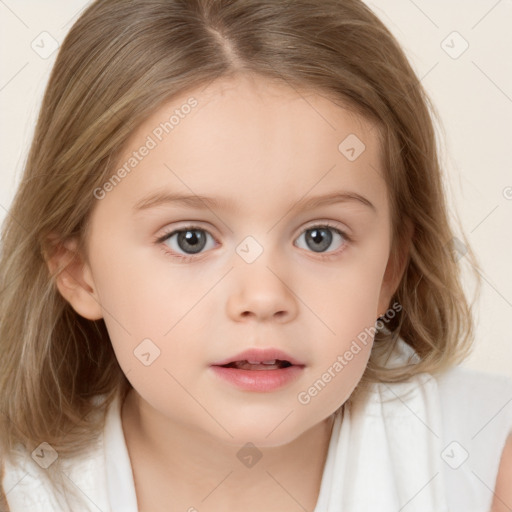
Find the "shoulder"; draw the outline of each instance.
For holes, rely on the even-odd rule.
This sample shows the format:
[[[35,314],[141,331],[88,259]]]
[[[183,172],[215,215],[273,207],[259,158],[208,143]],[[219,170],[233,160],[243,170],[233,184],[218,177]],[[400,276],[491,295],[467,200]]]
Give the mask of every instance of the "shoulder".
[[[512,378],[502,375],[492,374],[458,366],[435,376],[438,387],[444,426],[449,431],[460,434],[475,442],[490,442],[502,452],[505,446],[505,441],[512,432]]]
[[[491,393],[498,391],[501,395],[512,392],[512,378],[504,375],[490,373],[461,366],[456,366],[437,375],[434,375],[440,387],[445,393],[449,393],[452,389],[457,393],[463,392],[468,392],[479,395]],[[512,395],[507,398],[512,399]]]
[[[6,509],[12,512],[20,512],[27,511],[36,512],[59,511],[70,510],[70,503],[87,512],[93,511],[83,500],[83,494],[100,506],[105,506],[104,493],[101,484],[101,479],[104,472],[101,454],[96,443],[89,445],[89,456],[81,455],[67,458],[59,463],[60,455],[47,443],[38,447],[31,453],[19,451],[2,461],[3,471],[2,480],[0,484],[3,490]],[[47,468],[54,464],[59,464],[58,472],[66,476],[63,480],[72,482],[64,497],[60,494]],[[77,488],[80,492],[76,493]]]
[[[492,512],[510,511],[512,504],[512,434],[512,379],[506,376],[491,374],[458,366],[435,377],[438,385],[443,423],[443,440],[446,457],[456,455],[450,460],[446,458],[449,484],[455,488],[465,479],[471,495],[479,489],[484,493],[489,495],[489,504],[493,498]],[[458,456],[459,460],[454,464]]]
[[[494,493],[494,497],[491,512],[509,512],[512,508],[512,488],[511,484],[512,480],[512,432],[508,438],[503,451],[500,464]]]
[[[73,456],[63,457],[49,443],[42,443],[31,452],[19,446],[2,460],[2,474],[0,474],[0,510],[8,510],[12,512],[20,512],[29,510],[33,512],[61,511],[70,510],[69,503],[79,503],[80,510],[94,510],[88,507],[92,502],[103,510],[107,510],[108,504],[103,483],[105,479],[104,454],[104,434],[100,433],[96,438],[92,439],[82,451]],[[69,494],[62,498],[49,473],[49,467],[57,464],[58,472],[66,476],[65,481],[72,481],[71,487],[80,491],[76,496]],[[87,503],[83,502],[83,494],[91,500]],[[2,494],[3,490],[3,499],[6,503],[2,503]]]
[[[444,410],[446,420],[451,423],[453,421],[470,421],[468,426],[480,427],[481,431],[497,429],[512,430],[512,379],[506,376],[493,374],[458,366],[435,376],[438,386],[441,403]],[[476,436],[481,433],[476,431],[472,433]]]

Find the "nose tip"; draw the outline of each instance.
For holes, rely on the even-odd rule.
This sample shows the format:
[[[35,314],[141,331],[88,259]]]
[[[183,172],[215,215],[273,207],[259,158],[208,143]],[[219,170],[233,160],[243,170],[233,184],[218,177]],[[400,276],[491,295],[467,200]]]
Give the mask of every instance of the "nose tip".
[[[229,315],[233,318],[239,320],[247,320],[252,318],[264,320],[273,319],[280,321],[290,320],[296,313],[296,302],[293,294],[282,278],[266,266],[254,273],[255,268],[248,269],[248,273],[241,276],[236,276],[237,281],[235,290],[229,298],[227,306]]]

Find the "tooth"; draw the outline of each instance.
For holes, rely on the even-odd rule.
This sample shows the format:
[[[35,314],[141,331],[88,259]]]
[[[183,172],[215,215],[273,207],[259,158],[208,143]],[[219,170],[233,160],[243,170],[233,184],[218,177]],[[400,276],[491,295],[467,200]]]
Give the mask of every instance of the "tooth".
[[[250,364],[269,364],[269,365],[277,363],[275,359],[272,360],[269,360],[261,362],[259,361],[252,361],[248,360],[247,362]]]

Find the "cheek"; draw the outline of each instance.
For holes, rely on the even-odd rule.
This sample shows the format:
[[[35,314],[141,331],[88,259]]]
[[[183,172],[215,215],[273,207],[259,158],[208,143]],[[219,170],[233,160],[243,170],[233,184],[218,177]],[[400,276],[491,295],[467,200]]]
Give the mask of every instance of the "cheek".
[[[182,362],[177,371],[183,368],[183,361],[198,353],[200,348],[194,346],[194,340],[201,340],[201,336],[208,328],[209,315],[204,312],[205,305],[210,304],[208,300],[203,303],[201,299],[211,287],[210,281],[194,272],[185,272],[177,266],[170,266],[163,255],[153,252],[152,259],[147,253],[125,250],[118,245],[112,244],[102,250],[95,250],[93,262],[95,284],[102,305],[105,323],[118,361],[128,378],[152,382],[161,372],[155,370],[166,368],[174,372],[178,360]],[[146,359],[152,360],[150,373],[144,371]]]
[[[95,282],[106,317],[121,324],[130,332],[135,332],[144,336],[161,336],[192,308],[204,292],[205,282],[193,272],[185,272],[178,265],[171,265],[165,261],[165,256],[155,248],[144,250],[118,250],[114,253],[107,250],[95,253]]]
[[[319,318],[323,323],[323,331],[334,339],[342,341],[353,337],[366,328],[374,325],[378,315],[378,305],[382,282],[387,262],[386,253],[377,251],[359,250],[353,252],[345,259],[340,261],[339,265],[326,267],[320,273],[311,271],[305,285],[309,288],[303,292],[307,295],[307,302],[317,313]]]
[[[310,285],[308,305],[317,313],[316,329],[309,332],[309,342],[317,344],[315,360],[315,373],[310,380],[312,384],[318,379],[318,388],[323,390],[317,395],[322,397],[318,402],[322,402],[333,410],[340,406],[350,395],[364,373],[372,348],[378,311],[379,294],[386,265],[384,254],[372,253],[353,258],[340,266],[338,271],[324,276],[323,280],[317,281],[317,286]],[[316,401],[305,389],[306,395],[305,400]]]

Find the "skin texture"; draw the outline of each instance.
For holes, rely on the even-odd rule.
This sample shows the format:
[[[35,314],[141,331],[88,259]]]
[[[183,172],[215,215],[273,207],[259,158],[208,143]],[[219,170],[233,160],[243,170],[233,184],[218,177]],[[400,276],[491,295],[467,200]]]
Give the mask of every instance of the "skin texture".
[[[512,432],[509,436],[502,454],[493,500],[491,512],[510,512],[512,508]]]
[[[215,81],[206,88],[178,97],[157,110],[134,132],[118,164],[122,165],[161,122],[165,122],[192,95],[199,103],[124,179],[96,203],[90,221],[88,236],[88,264],[69,258],[75,247],[71,241],[60,256],[70,263],[58,281],[59,290],[79,314],[90,319],[104,318],[119,363],[133,387],[123,406],[122,421],[132,465],[140,510],[232,510],[314,510],[332,426],[331,414],[346,401],[363,374],[372,347],[370,342],[306,405],[299,403],[297,394],[308,389],[350,346],[352,341],[386,311],[403,271],[388,264],[391,247],[391,224],[387,189],[380,162],[380,150],[376,127],[315,92],[298,92],[287,85],[248,75]],[[276,347],[306,364],[300,378],[278,390],[266,393],[242,391],[214,376],[209,365],[251,347]],[[133,206],[154,191],[204,195],[233,201],[232,209],[214,207],[199,209],[169,203],[134,213]],[[175,236],[160,243],[154,239],[192,224],[208,238],[204,249],[187,262],[178,257],[187,255]],[[362,195],[374,205],[374,209],[358,201],[347,201],[304,210],[298,207],[299,200],[345,190]],[[332,243],[319,253],[305,231],[327,222],[349,235],[350,241],[331,229]],[[367,146],[357,159],[350,162],[337,146],[352,133]],[[147,337],[160,350],[160,355],[147,367],[133,353]],[[263,252],[249,264],[235,250],[248,235],[255,239]],[[250,469],[237,458],[238,450],[248,442],[254,443],[263,457]]]

